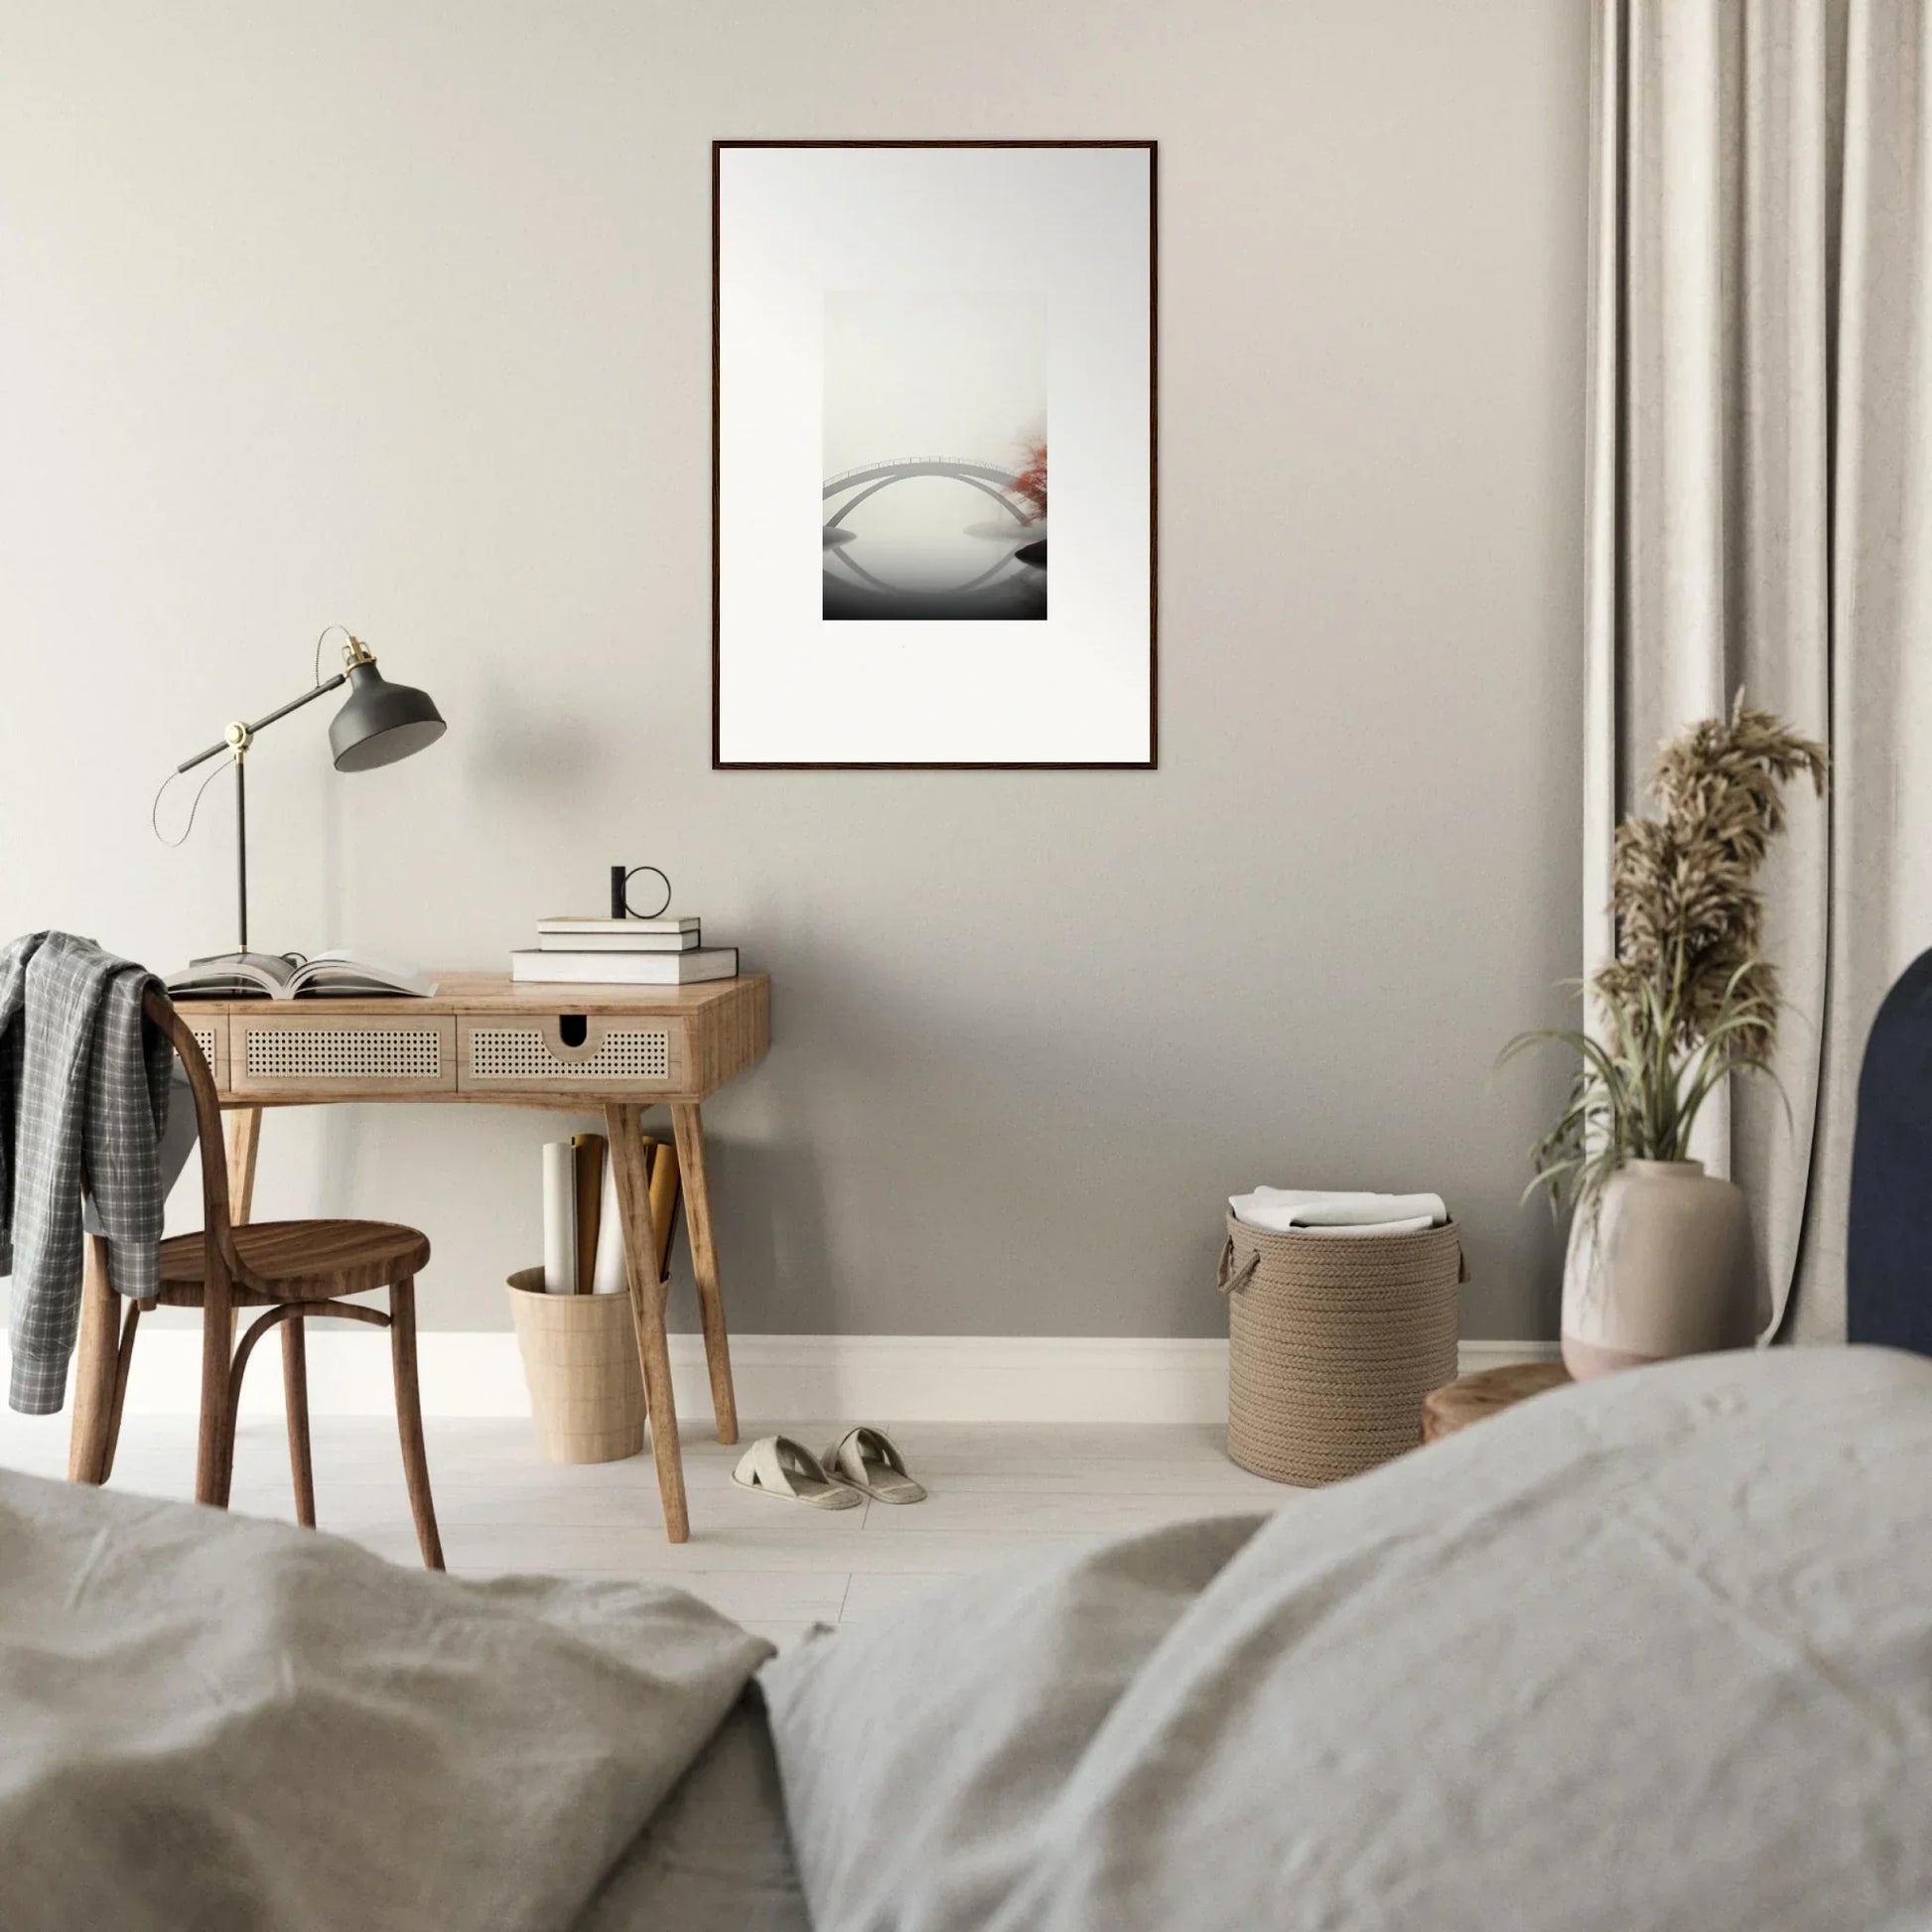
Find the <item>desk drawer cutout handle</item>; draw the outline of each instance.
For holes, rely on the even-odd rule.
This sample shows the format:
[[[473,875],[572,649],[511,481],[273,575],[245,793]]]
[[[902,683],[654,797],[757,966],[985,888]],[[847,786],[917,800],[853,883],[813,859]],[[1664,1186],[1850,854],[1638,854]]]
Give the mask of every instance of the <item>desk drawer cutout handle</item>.
[[[540,1027],[502,1028],[476,1026],[470,1031],[469,1067],[475,1077],[494,1079],[546,1079],[562,1075],[619,1080],[667,1080],[670,1073],[669,1031],[662,1027],[593,1026],[578,1016],[563,1016]],[[571,1034],[578,1034],[578,1043],[571,1043]]]
[[[249,1078],[369,1078],[438,1077],[442,1071],[440,1033],[434,1029],[372,1029],[276,1027],[251,1029],[246,1033],[245,1065]]]

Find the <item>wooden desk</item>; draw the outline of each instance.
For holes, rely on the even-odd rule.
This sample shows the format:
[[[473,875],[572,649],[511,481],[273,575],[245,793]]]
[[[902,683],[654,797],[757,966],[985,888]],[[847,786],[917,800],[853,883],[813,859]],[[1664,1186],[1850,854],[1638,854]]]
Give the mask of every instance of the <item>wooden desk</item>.
[[[765,1053],[769,1038],[769,980],[760,973],[692,987],[515,986],[503,975],[447,973],[431,999],[184,1000],[179,1011],[208,1060],[222,1105],[231,1112],[228,1152],[233,1218],[248,1219],[262,1109],[282,1106],[396,1101],[604,1112],[622,1225],[628,1284],[667,1538],[687,1540],[688,1520],[641,1132],[641,1115],[659,1103],[670,1108],[685,1195],[686,1217],[719,1439],[733,1444],[738,1429],[711,1214],[700,1109],[703,1100]]]

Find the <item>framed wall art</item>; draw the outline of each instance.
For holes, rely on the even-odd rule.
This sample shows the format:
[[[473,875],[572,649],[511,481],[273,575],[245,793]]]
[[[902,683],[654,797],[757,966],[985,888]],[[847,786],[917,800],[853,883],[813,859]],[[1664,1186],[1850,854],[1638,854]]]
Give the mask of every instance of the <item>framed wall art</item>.
[[[1156,597],[1156,144],[1147,141],[718,142],[714,144],[713,755],[717,767],[1153,767],[1157,759]]]

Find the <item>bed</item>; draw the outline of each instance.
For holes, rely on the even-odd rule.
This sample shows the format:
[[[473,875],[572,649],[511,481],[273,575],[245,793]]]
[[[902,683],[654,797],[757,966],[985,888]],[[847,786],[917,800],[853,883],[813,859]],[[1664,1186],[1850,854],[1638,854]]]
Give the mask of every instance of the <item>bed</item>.
[[[469,1583],[395,1568],[336,1539],[195,1509],[0,1475],[0,1921],[10,1927],[570,1928],[572,1932],[1060,1932],[1147,1927],[1724,1928],[1890,1928],[1932,1922],[1932,1362],[1875,1348],[1706,1357],[1566,1390],[1271,1514],[1204,1519],[959,1583],[873,1623],[807,1640],[783,1656],[675,1590],[538,1580]]]

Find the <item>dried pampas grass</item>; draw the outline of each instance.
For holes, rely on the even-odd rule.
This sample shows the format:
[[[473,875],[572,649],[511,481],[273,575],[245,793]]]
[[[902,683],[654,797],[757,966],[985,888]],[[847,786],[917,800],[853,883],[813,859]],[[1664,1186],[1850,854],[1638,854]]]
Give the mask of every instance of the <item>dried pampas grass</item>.
[[[1535,1040],[1556,1039],[1578,1051],[1582,1063],[1570,1104],[1556,1128],[1532,1151],[1536,1185],[1548,1185],[1554,1199],[1575,1189],[1588,1194],[1624,1159],[1683,1160],[1698,1112],[1712,1091],[1733,1070],[1769,1071],[1776,1044],[1779,981],[1761,952],[1763,901],[1754,882],[1773,840],[1785,825],[1782,787],[1804,774],[1822,796],[1829,770],[1827,751],[1770,714],[1747,706],[1740,691],[1728,717],[1702,721],[1663,749],[1652,779],[1662,816],[1626,818],[1616,833],[1610,881],[1617,956],[1589,982],[1603,1023],[1600,1039],[1573,1031],[1522,1035],[1505,1049],[1505,1059]]]
[[[1627,817],[1616,834],[1610,883],[1618,956],[1595,975],[1593,989],[1609,1029],[1626,1036],[1642,1029],[1644,983],[1672,995],[1675,1045],[1693,1046],[1740,1005],[1751,1009],[1751,1021],[1730,1036],[1733,1051],[1768,1057],[1775,1047],[1778,987],[1775,969],[1760,956],[1764,903],[1753,883],[1773,839],[1785,826],[1781,787],[1802,772],[1822,796],[1829,772],[1826,750],[1765,712],[1747,707],[1740,691],[1728,720],[1705,720],[1666,747],[1654,767],[1653,792],[1664,809],[1660,819]]]

